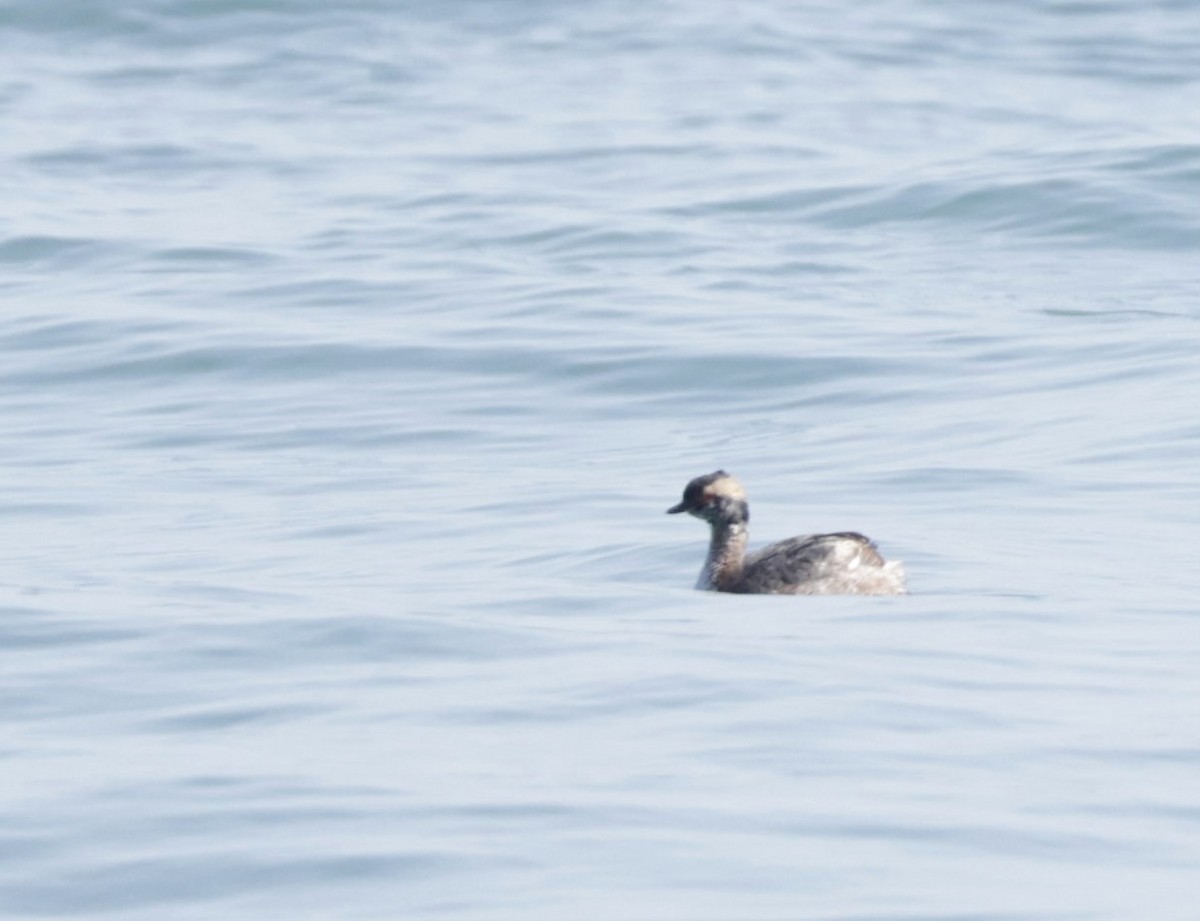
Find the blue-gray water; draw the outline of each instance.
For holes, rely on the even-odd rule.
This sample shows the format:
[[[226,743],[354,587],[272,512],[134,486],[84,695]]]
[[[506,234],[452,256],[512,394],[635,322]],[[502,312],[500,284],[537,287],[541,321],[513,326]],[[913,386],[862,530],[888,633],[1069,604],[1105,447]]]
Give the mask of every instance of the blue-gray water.
[[[0,506],[0,914],[7,919],[637,919],[641,921],[1194,921],[1200,908],[1200,414],[1200,7],[1191,2],[1020,0],[715,3],[384,2],[0,1]],[[702,524],[663,515],[688,478],[721,465],[746,482],[758,541],[819,529],[862,529],[909,566],[912,596],[890,599],[729,597],[691,592],[704,548]]]

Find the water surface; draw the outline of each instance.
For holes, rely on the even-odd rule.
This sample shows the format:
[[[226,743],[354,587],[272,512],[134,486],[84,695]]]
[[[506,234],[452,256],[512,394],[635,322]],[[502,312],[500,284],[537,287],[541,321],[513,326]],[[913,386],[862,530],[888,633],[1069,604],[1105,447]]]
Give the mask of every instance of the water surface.
[[[131,2],[114,6],[0,2],[3,215],[0,219],[0,411],[3,451],[0,908],[8,918],[547,918],[1057,921],[1193,918],[1200,867],[1200,641],[1195,574],[1200,245],[1200,15],[1190,3],[1100,2],[788,4],[385,4]],[[662,515],[690,477],[723,466],[750,490],[757,541],[808,531],[861,529],[909,566],[913,595],[889,599],[723,597],[691,592],[705,542],[700,524]]]

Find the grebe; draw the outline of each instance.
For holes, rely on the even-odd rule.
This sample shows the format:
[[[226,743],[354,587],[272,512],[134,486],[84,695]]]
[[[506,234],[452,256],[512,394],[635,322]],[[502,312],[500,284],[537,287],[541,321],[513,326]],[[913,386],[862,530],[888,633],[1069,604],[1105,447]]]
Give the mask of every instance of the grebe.
[[[745,492],[737,480],[722,470],[690,480],[680,503],[666,510],[669,515],[685,512],[708,522],[711,528],[710,546],[696,589],[736,593],[795,594],[855,594],[890,595],[905,593],[905,574],[902,562],[885,562],[872,541],[859,533],[849,532],[801,536],[778,542],[746,557],[748,510]]]

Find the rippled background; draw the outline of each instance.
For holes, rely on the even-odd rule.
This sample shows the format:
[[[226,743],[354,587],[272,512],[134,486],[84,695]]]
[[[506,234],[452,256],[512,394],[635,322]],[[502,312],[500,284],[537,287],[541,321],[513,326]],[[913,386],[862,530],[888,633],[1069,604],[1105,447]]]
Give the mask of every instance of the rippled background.
[[[6,918],[189,919],[598,919],[932,921],[1195,919],[1200,876],[1200,621],[1196,606],[1200,433],[1200,6],[1140,1],[597,2],[0,1],[0,402],[3,552],[0,589],[0,910]],[[706,537],[699,522],[663,516],[689,478],[722,466],[747,483],[758,541],[814,530],[862,529],[909,566],[913,595],[893,599],[728,597],[692,592]]]

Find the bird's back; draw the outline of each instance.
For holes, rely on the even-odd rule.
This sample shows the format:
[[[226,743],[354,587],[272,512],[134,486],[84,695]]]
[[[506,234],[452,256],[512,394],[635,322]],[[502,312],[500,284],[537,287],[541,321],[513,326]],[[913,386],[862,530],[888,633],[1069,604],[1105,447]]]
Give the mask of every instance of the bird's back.
[[[795,537],[767,546],[746,558],[740,578],[729,590],[741,593],[798,594],[901,594],[906,590],[903,564],[885,561],[871,540],[855,531]]]

